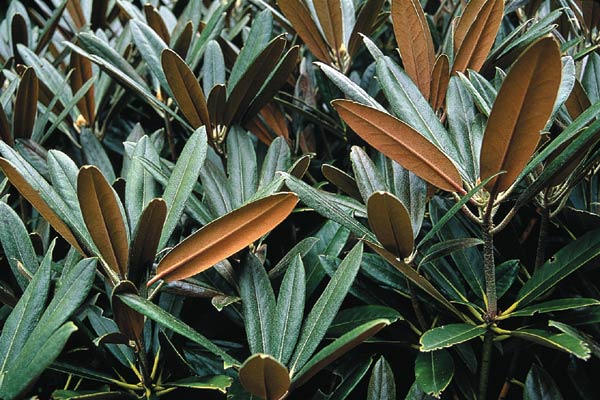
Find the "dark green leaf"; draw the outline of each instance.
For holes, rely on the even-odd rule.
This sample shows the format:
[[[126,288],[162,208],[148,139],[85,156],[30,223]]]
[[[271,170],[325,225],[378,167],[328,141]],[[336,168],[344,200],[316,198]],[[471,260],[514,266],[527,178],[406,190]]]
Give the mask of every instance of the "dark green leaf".
[[[422,335],[420,339],[421,346],[420,350],[423,352],[427,352],[441,349],[449,347],[465,342],[482,335],[486,333],[486,328],[481,326],[475,326],[467,324],[449,324],[429,330]]]
[[[419,353],[415,362],[415,375],[416,383],[422,391],[438,398],[452,380],[454,373],[454,362],[450,353],[446,350],[432,351],[434,352]]]

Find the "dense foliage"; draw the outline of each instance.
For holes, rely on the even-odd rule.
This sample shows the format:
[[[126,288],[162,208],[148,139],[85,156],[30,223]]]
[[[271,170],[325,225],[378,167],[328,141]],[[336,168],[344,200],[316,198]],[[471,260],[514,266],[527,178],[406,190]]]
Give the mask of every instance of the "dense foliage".
[[[525,399],[597,398],[593,377],[600,372],[600,222],[598,169],[600,150],[600,2],[582,0],[180,0],[10,0],[2,3],[0,13],[0,244],[0,398],[107,399],[117,398],[338,399]]]

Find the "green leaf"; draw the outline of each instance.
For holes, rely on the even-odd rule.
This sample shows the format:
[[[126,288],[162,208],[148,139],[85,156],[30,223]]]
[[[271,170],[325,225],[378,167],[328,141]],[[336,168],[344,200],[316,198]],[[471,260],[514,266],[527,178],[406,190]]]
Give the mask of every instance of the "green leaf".
[[[375,236],[363,225],[351,217],[338,206],[334,204],[320,191],[312,187],[298,179],[286,173],[282,173],[286,180],[286,185],[293,191],[298,194],[301,200],[307,205],[312,208],[318,213],[340,224],[350,230],[359,237],[364,237],[372,241],[376,241]]]
[[[147,25],[135,19],[130,19],[130,26],[133,40],[142,58],[152,73],[157,79],[161,87],[167,90],[171,96],[170,89],[161,64],[161,52],[168,47],[167,46],[158,34],[151,28]]]
[[[316,64],[325,74],[345,95],[347,99],[366,105],[384,112],[387,110],[380,104],[356,83],[335,69],[327,65],[317,61]]]
[[[290,362],[290,375],[304,367],[323,338],[341,305],[359,269],[363,251],[362,243],[358,243],[348,254],[340,265],[323,292],[304,321],[297,346]]]
[[[536,270],[532,276],[525,284],[518,293],[516,303],[511,307],[522,307],[527,305],[553,287],[561,280],[600,255],[600,230],[594,230],[585,234],[561,249],[549,260]]]
[[[231,385],[234,379],[225,375],[215,375],[211,376],[197,377],[193,376],[181,379],[176,381],[163,383],[162,386],[167,387],[189,388],[194,389],[216,390],[225,393]]]
[[[376,334],[382,329],[391,324],[392,321],[385,319],[377,319],[361,325],[338,338],[328,345],[323,348],[311,358],[307,362],[298,373],[294,376],[292,370],[289,375],[293,376],[292,383],[292,388],[297,388],[305,383],[321,370],[355,347]]]
[[[486,333],[486,328],[481,326],[475,326],[467,324],[449,324],[429,330],[422,335],[420,339],[421,348],[420,349],[421,352],[427,352],[450,347],[465,342],[482,335]]]
[[[591,351],[588,345],[580,339],[566,333],[560,333],[558,334],[539,329],[518,329],[520,330],[511,331],[510,335],[516,337],[526,340],[548,347],[560,350],[573,355],[583,360],[589,360]]]
[[[427,262],[431,262],[439,258],[444,257],[453,253],[457,251],[464,250],[484,243],[482,240],[477,238],[460,238],[456,239],[451,239],[434,245],[430,247],[427,253],[424,258],[420,262],[421,265]]]
[[[138,223],[141,213],[151,200],[157,197],[158,193],[158,189],[155,180],[150,172],[148,172],[139,158],[144,158],[156,164],[160,164],[160,159],[155,147],[151,142],[149,136],[143,136],[136,144],[133,152],[131,156],[131,161],[126,175],[125,198],[125,205],[131,229],[135,229]]]
[[[593,51],[588,57],[585,69],[583,74],[581,83],[592,104],[600,101],[600,55]]]
[[[29,283],[19,301],[6,320],[0,338],[0,377],[10,367],[15,358],[18,357],[24,345],[37,323],[45,306],[50,283],[51,258],[53,246],[52,244],[41,265]]]
[[[551,376],[544,370],[535,364],[533,364],[526,377],[523,396],[524,400],[562,400],[563,397]]]
[[[227,170],[229,178],[228,183],[233,208],[237,208],[246,203],[253,195],[257,189],[257,166],[256,155],[250,134],[237,127],[233,127],[227,135]]]
[[[83,128],[80,135],[80,139],[83,150],[84,157],[87,164],[97,166],[109,182],[112,183],[117,179],[111,162],[104,148],[92,130],[88,128]]]
[[[291,154],[289,146],[283,137],[276,137],[270,145],[262,165],[258,187],[263,188],[276,179],[276,172],[281,171],[287,171],[291,165]]]
[[[166,311],[151,302],[136,295],[128,294],[120,294],[119,296],[122,301],[134,310],[144,315],[150,319],[173,331],[178,333],[188,339],[201,346],[224,361],[226,367],[239,366],[240,363],[204,336],[199,333],[189,326]]]
[[[210,40],[207,44],[204,56],[203,73],[203,89],[204,93],[210,93],[213,87],[217,85],[225,85],[225,70],[223,67],[225,63],[222,50],[216,40]]]
[[[419,353],[415,362],[415,379],[417,384],[422,391],[438,398],[452,380],[454,373],[454,362],[452,357],[447,350],[432,351],[434,352]]]
[[[280,287],[270,333],[271,337],[270,341],[274,356],[283,364],[287,364],[292,354],[298,340],[303,319],[306,293],[306,282],[304,266],[299,253],[291,262],[287,269]]]
[[[18,397],[52,362],[59,355],[72,333],[78,329],[74,323],[68,322],[56,330],[48,337],[43,340],[36,343],[36,348],[27,356],[31,357],[27,362],[21,361],[11,365],[11,369],[5,375],[0,388],[0,397],[9,400]]]
[[[39,266],[36,254],[26,228],[19,216],[9,205],[0,200],[0,224],[6,228],[0,230],[0,239],[4,252],[4,256],[9,264],[13,274],[19,285],[23,290],[29,282],[19,269],[19,263],[31,276],[35,273]]]
[[[163,198],[167,204],[168,212],[158,248],[163,249],[177,225],[190,195],[198,179],[200,171],[205,159],[208,145],[208,141],[205,128],[200,126],[188,140],[182,151],[172,172],[163,194]]]
[[[375,165],[363,149],[357,146],[352,146],[350,157],[354,174],[358,188],[361,194],[362,199],[366,203],[369,198],[374,192],[381,191],[385,192],[389,190],[378,170],[376,169]]]
[[[531,305],[509,314],[510,317],[515,317],[532,316],[536,314],[548,313],[557,311],[561,311],[585,307],[600,305],[600,301],[592,298],[570,298],[566,299],[552,300]]]
[[[275,309],[276,305],[275,298],[269,279],[264,267],[254,255],[249,253],[245,258],[242,267],[238,283],[240,288],[240,296],[242,300],[242,310],[249,347],[251,353],[260,353],[275,354],[274,347],[271,341],[273,338],[271,334],[274,321]]]
[[[365,323],[378,319],[387,319],[393,322],[404,319],[399,312],[392,308],[380,305],[364,305],[345,309],[339,312],[331,324],[327,333],[329,335],[340,336]]]
[[[387,400],[396,399],[396,391],[394,374],[391,368],[383,356],[381,356],[378,360],[373,368],[369,382],[367,400]]]

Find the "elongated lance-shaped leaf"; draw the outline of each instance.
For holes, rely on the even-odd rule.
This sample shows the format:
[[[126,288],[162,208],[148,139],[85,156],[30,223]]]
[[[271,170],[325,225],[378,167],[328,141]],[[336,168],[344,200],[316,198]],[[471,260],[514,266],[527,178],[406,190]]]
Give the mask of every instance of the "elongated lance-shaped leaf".
[[[280,193],[248,204],[210,223],[194,233],[178,245],[162,259],[157,268],[157,275],[147,284],[150,285],[159,279],[170,281],[183,279],[201,272],[242,249],[274,228],[290,214],[298,200],[297,196],[291,193]]]
[[[142,22],[133,19],[129,21],[133,40],[148,68],[156,78],[161,86],[171,94],[169,84],[166,79],[165,72],[162,67],[161,62],[161,52],[169,47],[154,30]]]
[[[369,36],[381,20],[381,14],[380,13],[385,0],[365,0],[360,8],[356,17],[356,21],[353,28],[348,41],[348,52],[350,56],[354,55],[358,49],[362,41],[361,34],[364,35]]]
[[[481,326],[475,326],[467,324],[451,324],[435,328],[428,331],[423,334],[420,339],[421,346],[420,351],[425,352],[433,351],[453,346],[467,341],[482,335],[486,333],[486,328]]]
[[[520,329],[511,332],[510,335],[516,337],[571,354],[583,360],[588,360],[590,357],[591,351],[588,345],[580,339],[567,333],[555,333],[539,329]]]
[[[30,138],[34,127],[37,111],[38,96],[39,90],[38,78],[33,68],[29,67],[24,72],[18,87],[13,114],[13,128],[12,130],[14,138],[22,138],[26,139]]]
[[[351,128],[372,146],[404,167],[435,186],[447,191],[465,193],[459,173],[451,160],[434,145],[408,125],[390,115],[370,107],[360,104],[345,100],[337,100],[333,102],[334,107]]]
[[[189,326],[168,312],[144,298],[131,294],[127,293],[118,295],[124,303],[136,311],[144,315],[150,319],[196,343],[220,358],[225,362],[227,367],[240,365],[240,362],[236,360],[220,348],[207,338],[199,333]]]
[[[382,355],[380,357],[373,368],[368,387],[368,395],[367,400],[384,400],[396,398],[396,389],[393,371],[388,363]]]
[[[84,221],[101,257],[112,270],[121,277],[125,277],[127,273],[129,250],[128,232],[121,209],[117,195],[99,170],[92,166],[81,167],[77,181],[77,193]]]
[[[312,18],[309,10],[302,0],[280,0],[277,3],[282,12],[288,20],[314,56],[321,61],[327,63],[331,61],[329,55],[327,45],[321,35],[319,29]]]
[[[87,164],[96,166],[106,178],[108,182],[113,183],[116,179],[116,175],[111,161],[103,145],[98,138],[93,130],[89,127],[82,127],[80,135],[80,140],[83,150],[84,159]]]
[[[441,108],[443,108],[446,96],[446,93],[450,79],[450,69],[448,56],[442,53],[436,60],[432,72],[429,97],[429,101],[433,110],[437,111]]]
[[[504,0],[472,0],[467,4],[454,33],[454,50],[455,56],[452,71],[464,72],[468,69],[478,71],[483,65],[489,52],[493,45],[503,17],[504,11]]]
[[[356,182],[360,195],[359,199],[366,203],[373,193],[377,191],[384,191],[388,190],[388,186],[384,180],[380,172],[365,151],[360,146],[352,146],[350,156]]]
[[[26,289],[4,324],[0,340],[0,374],[5,373],[11,363],[20,353],[23,346],[39,320],[45,305],[50,284],[50,272],[54,243],[53,241],[40,267],[33,277]]]
[[[9,159],[4,158],[0,158],[0,167],[11,183],[19,192],[50,224],[61,236],[81,254],[85,254],[71,230],[62,219],[68,215],[67,206],[58,196],[39,173],[34,169],[6,144],[0,141],[0,151],[4,157],[9,157]],[[86,236],[82,231],[80,237],[85,240]],[[60,217],[54,210],[60,211],[61,215]],[[51,206],[46,202],[50,200]]]
[[[563,299],[552,300],[527,306],[509,314],[510,317],[532,316],[538,314],[560,311],[600,305],[600,300],[589,298],[567,298]]]
[[[175,52],[169,49],[164,49],[161,55],[162,68],[169,86],[178,105],[191,126],[195,129],[203,125],[210,127],[210,119],[204,94],[196,77],[182,58]]]
[[[155,7],[148,3],[144,5],[144,11],[146,18],[148,24],[165,43],[169,43],[171,38],[169,31],[164,21],[159,12]]]
[[[84,84],[93,78],[91,62],[86,58],[75,52],[71,52],[70,66],[73,70],[71,77],[71,87],[74,94],[85,85]],[[95,118],[95,95],[94,86],[91,86],[83,98],[78,101],[77,107],[85,120],[85,125],[93,125]]]
[[[392,252],[401,258],[406,258],[412,253],[414,246],[413,230],[410,217],[404,205],[392,193],[378,191],[369,197],[367,207],[367,211],[369,224],[383,247]]]
[[[292,388],[296,388],[307,382],[311,378],[324,368],[336,360],[340,357],[377,333],[384,328],[394,322],[394,320],[388,319],[375,319],[359,326],[341,336],[315,354],[297,374],[295,377],[292,370],[290,374],[293,376],[292,386]]]
[[[345,172],[340,169],[328,164],[322,164],[321,171],[324,177],[337,188],[351,197],[358,200],[362,200],[361,194],[357,186],[356,180]]]
[[[539,366],[533,363],[528,373],[525,382],[523,397],[524,400],[542,400],[546,399],[563,400],[563,397],[555,382],[549,374]]]
[[[600,230],[593,230],[578,238],[560,250],[549,260],[540,267],[525,284],[518,293],[515,305],[521,307],[527,305],[553,287],[561,280],[600,255]],[[514,308],[514,305],[509,308]]]
[[[250,253],[244,259],[239,278],[240,296],[242,300],[242,309],[244,321],[249,347],[251,353],[261,353],[274,354],[271,334],[276,304],[275,297],[271,284],[265,269],[256,256]]]
[[[299,254],[293,260],[289,266],[281,284],[277,302],[271,334],[271,343],[274,350],[274,357],[284,364],[287,364],[292,354],[298,340],[304,312],[306,289],[306,279],[304,265]]]
[[[18,269],[23,268],[32,276],[38,268],[39,264],[36,253],[26,228],[18,215],[7,203],[0,201],[0,222],[6,229],[0,230],[0,240],[4,251],[4,255],[8,262],[15,278],[23,290],[28,284],[28,280]]]
[[[239,379],[244,388],[254,396],[268,400],[277,400],[282,399],[289,389],[290,385],[290,378],[287,368],[270,355],[258,353],[248,358],[240,368],[239,373]]]
[[[14,139],[12,133],[11,127],[8,120],[4,109],[0,101],[0,139],[5,142],[10,146],[14,146]]]
[[[544,128],[550,115],[559,89],[562,66],[558,44],[550,37],[545,37],[536,42],[525,51],[515,63],[504,81],[493,106],[484,135],[481,152],[481,177],[486,178],[499,171],[508,171],[486,184],[486,188],[493,194],[506,190],[514,181],[530,159],[541,137],[540,130]]]
[[[163,248],[178,224],[188,199],[197,181],[207,153],[208,145],[208,141],[205,127],[199,127],[188,140],[182,151],[172,172],[163,194],[163,198],[167,204],[168,210],[159,245],[159,249]]]
[[[420,3],[418,0],[394,0],[391,4],[391,13],[395,37],[402,60],[404,68],[407,73],[416,84],[425,98],[429,100],[432,74],[435,62],[435,55],[433,42],[427,21]]]
[[[138,295],[137,289],[131,281],[125,280],[121,280],[113,289],[110,297],[112,309],[114,315],[114,319],[120,330],[129,340],[138,342],[144,327],[144,319],[143,315],[132,309],[123,302],[118,295],[128,293],[126,294]]]
[[[133,282],[136,287],[140,288],[145,281],[155,259],[160,239],[160,237],[167,214],[167,207],[166,202],[162,199],[152,199],[148,204],[142,213],[134,232],[130,249],[128,273],[128,279]]]
[[[342,12],[342,5],[340,0],[313,0],[315,11],[324,35],[329,45],[333,50],[334,54],[338,54],[340,52],[343,41],[344,28]]]
[[[362,243],[358,243],[348,254],[338,268],[325,289],[304,321],[297,346],[290,362],[290,376],[300,370],[309,360],[323,338],[326,332],[338,311],[359,269],[363,251],[363,247]]]
[[[579,80],[575,80],[573,89],[570,94],[565,103],[565,106],[568,112],[572,119],[576,119],[592,105],[590,100],[585,91],[585,90]]]
[[[236,126],[230,129],[226,139],[227,147],[227,172],[229,176],[228,182],[229,190],[234,208],[238,208],[250,199],[257,189],[258,176],[256,155],[252,141],[251,134]]]
[[[435,397],[439,397],[449,384],[454,376],[454,362],[452,357],[447,350],[441,350],[424,353],[419,353],[415,362],[415,379],[418,386],[422,391]]]

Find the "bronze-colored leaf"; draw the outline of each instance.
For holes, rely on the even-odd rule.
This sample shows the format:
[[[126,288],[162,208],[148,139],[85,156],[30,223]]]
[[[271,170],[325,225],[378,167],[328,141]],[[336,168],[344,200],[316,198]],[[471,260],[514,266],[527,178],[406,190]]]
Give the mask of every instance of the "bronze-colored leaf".
[[[468,69],[479,71],[483,65],[495,41],[504,13],[504,0],[471,0],[467,5],[456,27],[454,35],[454,43],[455,57],[452,69],[452,73],[457,71],[464,72]]]
[[[18,87],[16,97],[13,113],[13,132],[14,138],[30,139],[34,127],[37,111],[39,88],[37,75],[32,67],[27,67],[24,72]]]
[[[210,127],[210,122],[208,110],[204,95],[196,77],[181,57],[177,53],[170,49],[166,49],[162,51],[161,62],[166,79],[178,105],[191,126],[196,129],[203,125]]]
[[[93,166],[85,166],[80,169],[77,179],[77,194],[85,224],[102,258],[108,266],[122,278],[126,276],[127,272],[129,248],[128,244],[127,229],[124,222],[116,194],[99,169]]]
[[[331,183],[343,192],[352,197],[362,202],[362,197],[356,183],[355,179],[343,171],[331,165],[327,164],[323,164],[321,168],[322,173],[325,178]]]
[[[28,47],[29,39],[29,32],[25,18],[19,13],[15,13],[11,21],[11,34],[12,50],[16,60],[16,63],[23,64],[23,61],[17,48],[18,43]]]
[[[167,215],[167,207],[166,202],[162,199],[153,199],[148,204],[141,215],[133,236],[129,259],[128,279],[134,283],[137,287],[141,287],[146,272],[150,271],[154,261],[159,243],[163,226]]]
[[[227,99],[227,106],[225,112],[224,119],[225,125],[229,126],[233,122],[238,122],[243,115],[248,111],[252,101],[278,63],[285,47],[286,41],[282,35],[271,41],[267,47],[260,53],[246,71],[242,77],[231,91]],[[254,112],[259,112],[259,108]]]
[[[591,106],[591,103],[586,93],[579,80],[575,80],[575,83],[573,89],[570,94],[565,103],[567,110],[572,119],[575,119]]]
[[[88,59],[73,51],[71,54],[70,66],[73,70],[71,78],[71,87],[74,94],[89,80],[93,78],[92,67],[91,61]],[[85,120],[87,126],[93,125],[95,118],[95,104],[94,85],[92,85],[86,94],[81,98],[77,104],[78,109]]]
[[[156,8],[150,4],[144,4],[144,10],[145,14],[148,24],[166,44],[170,42],[170,34],[165,23],[163,19]]]
[[[369,224],[377,238],[384,248],[390,251],[400,258],[403,259],[411,255],[414,248],[414,241],[412,225],[409,213],[403,203],[391,193],[378,191],[372,194],[369,198],[367,204],[367,212]]]
[[[289,174],[299,179],[302,179],[309,167],[311,159],[312,158],[310,154],[306,154],[301,157],[294,163],[290,169]]]
[[[362,37],[358,34],[363,34],[369,37],[373,30],[384,3],[384,0],[367,0],[363,2],[357,15],[355,24],[351,33],[348,46],[348,52],[350,56],[354,55],[362,43]]]
[[[285,116],[279,108],[274,103],[269,103],[262,108],[258,115],[245,124],[245,128],[253,133],[264,143],[269,145],[277,135],[285,138],[289,143],[289,133]]]
[[[114,314],[115,321],[121,332],[130,340],[140,343],[139,339],[142,333],[144,326],[144,316],[130,308],[119,298],[118,294],[131,294],[138,295],[138,290],[132,282],[123,280],[116,285],[112,291],[111,296],[112,309]]]
[[[343,27],[342,6],[340,0],[313,0],[314,7],[321,27],[326,40],[335,53],[339,52],[343,43]]]
[[[508,188],[514,181],[529,160],[540,140],[540,132],[545,126],[551,113],[560,86],[562,65],[559,47],[556,41],[550,37],[544,37],[533,44],[518,58],[505,79],[493,105],[484,135],[481,151],[481,177],[486,178],[502,171],[507,171],[492,180],[485,186],[493,195]]]
[[[108,5],[109,1],[105,0],[93,0],[92,6],[91,19],[91,25],[92,31],[96,31],[98,29],[104,29],[106,26],[107,19]]]
[[[193,35],[193,25],[192,21],[188,21],[179,35],[172,46],[174,51],[183,59],[185,59],[187,55],[191,42]]]
[[[86,24],[86,20],[79,0],[69,0],[66,7],[72,19],[76,31],[80,31]]]
[[[207,106],[209,114],[209,117],[215,127],[219,125],[223,125],[225,109],[226,109],[227,95],[226,87],[222,84],[218,84],[213,87],[210,92],[208,96]]]
[[[28,183],[18,171],[13,164],[4,158],[0,158],[0,167],[10,182],[18,191],[50,224],[62,237],[82,255],[86,255],[68,226],[63,221],[48,205],[42,198],[38,192]]]
[[[231,212],[201,228],[178,245],[162,259],[157,268],[157,275],[147,284],[150,286],[159,279],[170,281],[184,279],[201,272],[244,248],[273,229],[289,215],[299,199],[292,193],[279,193],[247,204],[238,209]]]
[[[373,108],[347,100],[336,100],[332,104],[344,121],[360,136],[375,148],[407,169],[411,171],[423,179],[441,189],[452,192],[456,191],[464,194],[461,178],[456,168],[450,159],[439,149],[407,124],[388,114]]]
[[[2,104],[0,104],[0,139],[12,147],[14,143],[12,134],[8,120]]]
[[[419,0],[392,0],[391,11],[394,32],[395,36],[405,70],[409,76],[415,83],[425,98],[429,100],[430,92],[430,86],[435,60],[435,55],[433,43],[429,27]]]
[[[291,24],[310,51],[318,60],[327,63],[331,61],[326,44],[321,35],[318,28],[312,18],[310,12],[302,0],[279,0],[277,4],[286,18],[290,21]]]
[[[434,111],[437,111],[444,107],[445,98],[450,79],[449,58],[444,54],[437,57],[432,73],[430,92],[429,101]]]
[[[239,379],[244,388],[254,396],[268,400],[279,400],[283,398],[289,390],[290,384],[290,376],[287,368],[270,355],[258,353],[249,357],[240,368],[239,373]]]

